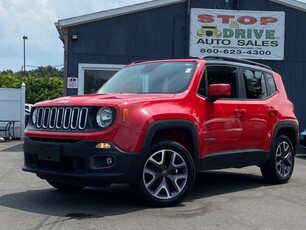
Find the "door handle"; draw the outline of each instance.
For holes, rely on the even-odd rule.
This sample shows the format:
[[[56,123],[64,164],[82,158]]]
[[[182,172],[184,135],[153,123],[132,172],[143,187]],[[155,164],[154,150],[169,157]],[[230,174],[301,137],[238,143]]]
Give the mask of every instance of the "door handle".
[[[246,113],[246,109],[243,109],[237,108],[234,110],[234,114],[239,117],[244,116]]]

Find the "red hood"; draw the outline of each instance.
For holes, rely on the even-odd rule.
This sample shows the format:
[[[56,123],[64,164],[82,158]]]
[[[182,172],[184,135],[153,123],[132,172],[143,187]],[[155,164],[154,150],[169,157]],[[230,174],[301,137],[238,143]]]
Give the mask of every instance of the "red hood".
[[[163,99],[169,99],[174,97],[174,94],[103,94],[90,94],[88,95],[70,96],[58,98],[53,100],[46,101],[40,102],[35,104],[35,108],[37,106],[101,106],[99,105],[108,106],[114,106],[123,103],[131,103],[138,102],[151,101]]]

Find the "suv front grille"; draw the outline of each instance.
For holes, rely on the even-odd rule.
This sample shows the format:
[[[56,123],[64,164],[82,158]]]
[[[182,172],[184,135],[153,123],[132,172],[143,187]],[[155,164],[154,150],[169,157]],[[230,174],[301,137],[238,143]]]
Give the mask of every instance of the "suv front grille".
[[[35,126],[37,129],[62,130],[84,130],[86,127],[88,115],[88,108],[84,107],[79,108],[79,107],[39,107],[37,115],[37,122]]]

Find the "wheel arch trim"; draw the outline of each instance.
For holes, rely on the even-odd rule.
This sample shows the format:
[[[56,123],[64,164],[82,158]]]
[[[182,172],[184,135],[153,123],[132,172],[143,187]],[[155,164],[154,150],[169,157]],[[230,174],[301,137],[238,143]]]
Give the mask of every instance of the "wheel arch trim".
[[[191,154],[195,164],[196,168],[199,166],[199,148],[197,131],[196,127],[193,122],[189,121],[190,120],[178,119],[168,119],[166,120],[156,121],[151,124],[147,130],[142,147],[142,152],[147,152],[151,145],[154,137],[157,132],[163,130],[174,128],[182,128],[187,130],[191,136],[192,144],[192,145],[194,152],[192,153]]]
[[[295,151],[298,149],[299,144],[299,136],[298,131],[299,133],[299,128],[297,123],[293,121],[281,121],[276,124],[273,132],[273,136],[271,144],[275,142],[277,137],[281,130],[286,129],[290,129],[294,130],[294,139],[295,143],[292,143],[293,147]],[[288,135],[287,137],[290,139]]]

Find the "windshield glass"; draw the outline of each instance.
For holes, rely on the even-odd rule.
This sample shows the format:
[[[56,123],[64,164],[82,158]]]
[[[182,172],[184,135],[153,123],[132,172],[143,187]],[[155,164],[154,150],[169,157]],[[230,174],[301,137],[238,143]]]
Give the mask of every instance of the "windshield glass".
[[[98,94],[128,93],[152,94],[157,93],[157,94],[164,93],[164,94],[171,93],[178,93],[182,92],[186,90],[191,80],[196,64],[195,62],[154,62],[156,63],[138,64],[133,66],[129,66],[124,68],[118,72],[97,91]]]

